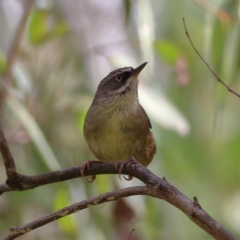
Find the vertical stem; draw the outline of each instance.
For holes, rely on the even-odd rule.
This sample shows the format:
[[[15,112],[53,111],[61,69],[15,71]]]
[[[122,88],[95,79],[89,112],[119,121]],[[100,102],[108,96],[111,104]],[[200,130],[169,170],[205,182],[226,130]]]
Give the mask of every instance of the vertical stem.
[[[21,40],[25,27],[28,17],[30,11],[33,3],[35,1],[31,0],[26,0],[25,3],[23,14],[18,26],[9,51],[7,58],[7,67],[5,72],[3,76],[3,81],[5,85],[9,86],[11,83],[11,71],[17,56]]]
[[[8,179],[7,182],[7,183],[11,185],[11,183],[16,184],[14,185],[18,184],[18,177],[13,157],[8,146],[4,133],[2,125],[2,118],[0,114],[0,151],[2,155],[5,167],[6,174]]]

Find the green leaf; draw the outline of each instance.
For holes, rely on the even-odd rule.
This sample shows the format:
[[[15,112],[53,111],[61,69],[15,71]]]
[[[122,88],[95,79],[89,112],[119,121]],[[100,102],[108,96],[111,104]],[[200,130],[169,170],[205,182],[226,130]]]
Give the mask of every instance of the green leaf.
[[[30,21],[28,34],[29,36],[30,42],[34,45],[38,45],[44,42],[49,36],[49,30],[47,22],[48,21],[49,13],[48,11],[44,10],[36,10],[33,14]]]
[[[0,51],[0,73],[4,73],[7,67],[7,62],[5,57]]]
[[[69,205],[70,205],[69,197],[69,193],[67,189],[66,188],[62,186],[57,193],[55,198],[54,209],[57,210],[58,210]],[[77,231],[76,230],[76,224],[75,224],[73,216],[69,215],[67,216],[65,216],[65,217],[58,220],[58,223],[61,229],[65,232],[69,232],[69,233]]]
[[[156,41],[155,43],[155,47],[159,56],[168,63],[172,65],[176,65],[175,64],[177,60],[181,54],[181,50],[173,43],[169,41],[165,40],[161,40],[163,41]]]
[[[86,112],[80,112],[77,118],[77,125],[80,132],[83,133],[83,128],[86,115]]]
[[[124,0],[125,15],[126,22],[130,21],[129,20],[131,10],[132,4],[131,6],[131,1],[129,0]]]
[[[60,37],[64,35],[64,34],[68,32],[68,24],[67,26],[66,22],[63,21],[59,23],[55,25],[55,26],[51,34],[51,36],[56,37]]]

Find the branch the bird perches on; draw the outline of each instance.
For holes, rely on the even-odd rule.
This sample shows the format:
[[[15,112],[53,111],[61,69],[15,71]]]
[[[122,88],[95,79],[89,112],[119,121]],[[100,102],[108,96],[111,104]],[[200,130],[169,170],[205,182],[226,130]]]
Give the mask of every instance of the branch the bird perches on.
[[[31,231],[63,217],[94,205],[116,200],[124,197],[128,197],[136,195],[145,195],[164,200],[179,209],[189,217],[189,219],[208,233],[214,238],[220,240],[235,240],[235,238],[225,229],[220,225],[202,209],[196,197],[194,197],[194,201],[191,200],[184,195],[177,189],[167,182],[165,178],[160,178],[144,167],[136,161],[126,165],[122,172],[124,174],[133,176],[143,182],[146,186],[138,186],[112,191],[74,204],[34,220],[22,226],[15,227],[11,227],[9,235],[4,238],[5,240],[10,239],[16,239],[18,236],[26,234]],[[3,158],[7,179],[6,183],[0,184],[0,194],[1,194],[13,191],[22,191],[32,189],[37,187],[81,177],[80,172],[81,166],[74,167],[32,176],[24,175],[17,172],[14,159],[12,155],[4,134],[3,128],[0,115],[0,150]],[[118,174],[118,170],[116,169],[114,164],[103,163],[93,163],[84,173],[85,176],[104,174]],[[204,63],[220,83],[230,92],[240,98],[240,95],[224,83],[215,73],[206,61],[202,57],[193,44],[186,27],[185,20],[183,19],[186,34],[191,44],[195,51]],[[18,41],[15,41],[17,46]],[[11,51],[14,53],[18,51]],[[16,47],[12,49],[18,49]],[[10,66],[8,72],[10,72]]]
[[[137,195],[145,195],[164,200],[179,209],[188,216],[190,220],[200,227],[216,239],[221,240],[236,240],[233,236],[210,216],[202,209],[196,197],[194,197],[194,201],[191,200],[184,195],[177,189],[167,182],[166,178],[160,178],[136,161],[133,161],[127,164],[121,173],[133,176],[145,183],[145,186],[138,186],[112,191],[74,204],[61,209],[57,211],[41,217],[30,222],[22,226],[12,227],[11,226],[9,235],[3,239],[6,240],[16,239],[18,236],[23,235],[33,230],[63,217],[94,205],[96,205],[111,201],[115,201],[121,198]],[[80,171],[81,166],[55,171],[33,176],[29,176],[23,175],[17,172],[15,166],[14,161],[4,134],[1,118],[0,115],[0,149],[3,159],[7,176],[8,178],[5,184],[0,184],[0,193],[15,191],[20,191],[27,190],[52,183],[64,181],[79,177],[81,177]],[[85,176],[104,174],[118,174],[118,171],[115,167],[115,163],[94,163],[85,172]]]

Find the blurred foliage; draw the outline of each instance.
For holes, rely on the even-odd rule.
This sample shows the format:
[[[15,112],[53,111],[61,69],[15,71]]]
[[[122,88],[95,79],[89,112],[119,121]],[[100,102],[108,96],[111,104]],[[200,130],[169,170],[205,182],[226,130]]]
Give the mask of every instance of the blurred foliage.
[[[150,117],[157,142],[158,151],[149,169],[159,176],[165,176],[169,182],[190,198],[196,195],[203,209],[238,238],[240,238],[240,147],[240,116],[239,99],[230,93],[218,83],[190,46],[183,28],[182,17],[185,18],[189,33],[195,45],[219,76],[236,91],[240,93],[239,74],[240,67],[239,40],[239,0],[153,1],[117,1],[103,0],[95,2],[91,1],[38,0],[30,14],[12,71],[12,82],[5,94],[1,96],[1,110],[5,132],[19,172],[31,175],[81,164],[88,159],[94,159],[87,146],[83,137],[82,128],[86,112],[90,105],[99,81],[115,68],[128,65],[134,66],[148,60],[149,64],[140,79],[141,90],[151,101],[155,101],[154,110],[147,103],[147,99],[139,97]],[[148,197],[136,196],[119,201],[90,208],[43,227],[18,239],[127,239],[132,229],[135,229],[130,240],[147,239],[212,239],[174,207],[162,201]],[[21,225],[65,206],[113,189],[141,184],[136,178],[132,182],[121,181],[115,176],[98,176],[93,185],[78,179],[64,183],[52,184],[24,192],[15,192],[3,194],[0,198],[0,237],[5,236],[10,226]],[[23,7],[21,1],[12,0],[6,1],[0,0],[0,74],[6,70],[6,57],[11,45]],[[158,116],[170,116],[173,107],[176,114],[166,122],[158,121]],[[5,182],[6,178],[3,163],[0,168],[0,181]],[[185,128],[181,129],[180,121],[184,121]]]
[[[181,55],[181,51],[180,50],[176,45],[175,43],[172,43],[168,41],[157,41],[155,44],[156,49],[159,57],[164,60],[169,64],[174,66]]]
[[[5,58],[3,54],[0,52],[0,73],[1,73],[5,72],[7,67],[7,63]]]
[[[125,14],[126,21],[127,23],[130,17],[131,12],[131,8],[132,4],[131,5],[131,0],[124,0],[124,4]]]
[[[30,41],[33,45],[37,45],[41,44],[45,41],[49,40],[50,38],[63,36],[67,31],[67,24],[63,21],[61,19],[58,21],[51,19],[51,12],[48,10],[42,9],[38,10],[38,9],[33,12],[29,24],[29,28],[28,32]]]

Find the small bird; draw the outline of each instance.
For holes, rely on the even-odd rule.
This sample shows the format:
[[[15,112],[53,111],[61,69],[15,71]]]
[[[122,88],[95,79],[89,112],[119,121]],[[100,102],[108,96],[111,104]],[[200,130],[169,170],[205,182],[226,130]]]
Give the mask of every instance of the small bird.
[[[133,157],[144,166],[148,166],[156,152],[156,146],[154,137],[151,128],[152,128],[151,123],[145,111],[139,102],[138,95],[138,76],[147,63],[147,61],[136,68],[128,67],[118,69],[109,73],[100,83],[92,103],[87,113],[84,124],[84,136],[89,147],[93,154],[102,162],[114,162],[116,166],[121,165],[119,173],[119,177],[121,175],[121,171],[126,163]],[[84,176],[84,171],[86,167],[89,168],[89,165],[96,161],[89,161],[84,163],[81,169],[82,176]],[[93,182],[96,176],[92,176],[92,180]],[[130,177],[125,180],[132,180],[131,175]]]

